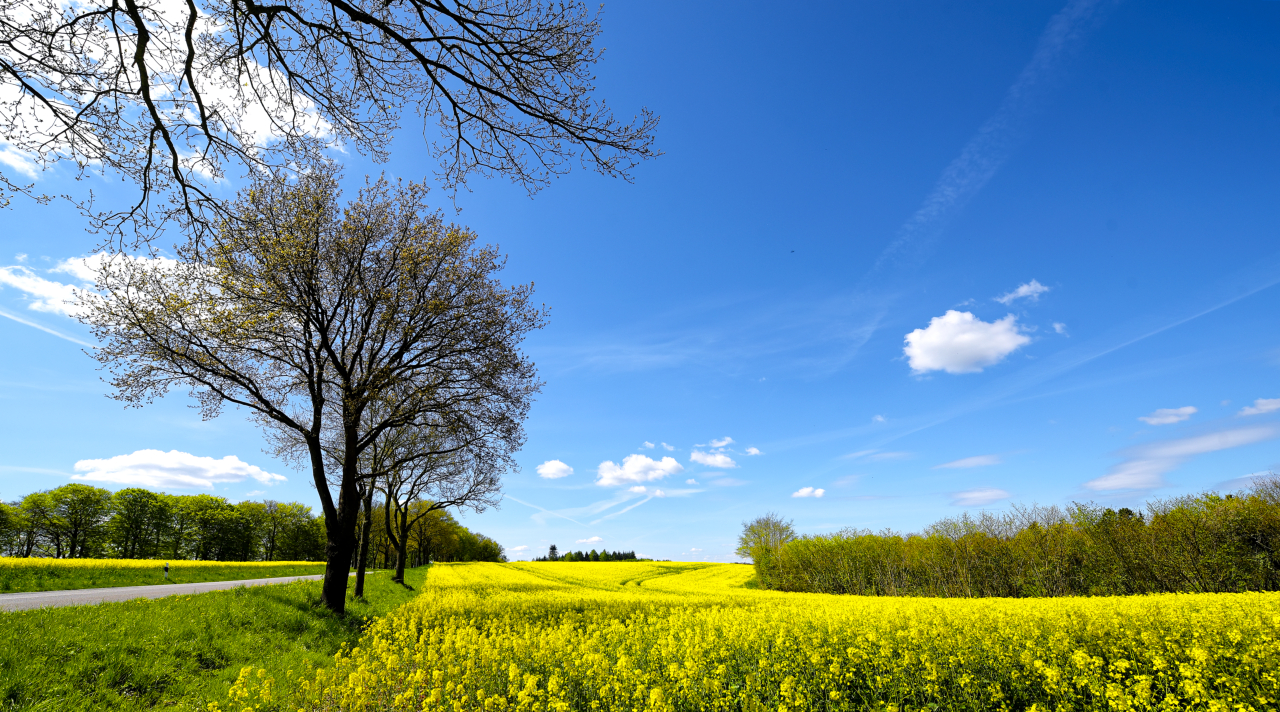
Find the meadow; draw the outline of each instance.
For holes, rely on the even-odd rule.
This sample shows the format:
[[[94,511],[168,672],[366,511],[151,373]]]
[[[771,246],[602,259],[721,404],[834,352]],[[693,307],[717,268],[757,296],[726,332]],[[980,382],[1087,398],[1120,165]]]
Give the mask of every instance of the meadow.
[[[747,586],[754,573],[748,566],[654,563],[555,563],[433,564],[420,595],[372,623],[361,639],[321,665],[311,658],[299,666],[245,666],[217,710],[537,710],[1111,710],[1275,710],[1280,689],[1280,593],[1164,594],[1125,597],[983,598],[861,597],[767,591]]]
[[[243,666],[252,665],[282,679],[289,670],[331,664],[335,653],[359,640],[370,618],[388,613],[414,597],[427,569],[410,570],[405,574],[409,588],[391,582],[389,571],[370,572],[366,581],[366,600],[348,600],[346,619],[336,617],[319,604],[320,583],[311,581],[97,605],[0,613],[0,708],[62,712],[70,710],[143,710],[147,709],[206,710],[210,701],[223,701]]]
[[[234,562],[173,560],[105,559],[73,559],[0,557],[0,593],[7,593],[184,583],[193,583],[323,574],[324,563],[299,561]],[[166,562],[171,566],[166,580],[164,569]]]

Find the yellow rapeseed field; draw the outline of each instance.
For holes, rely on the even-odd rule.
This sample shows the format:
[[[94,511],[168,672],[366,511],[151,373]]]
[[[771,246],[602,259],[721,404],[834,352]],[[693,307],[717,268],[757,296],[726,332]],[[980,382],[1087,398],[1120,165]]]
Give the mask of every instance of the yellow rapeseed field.
[[[742,587],[752,574],[747,566],[645,563],[553,563],[445,564],[432,567],[426,588],[416,600],[370,626],[357,648],[339,653],[330,668],[292,671],[286,680],[275,681],[260,670],[244,668],[226,706],[210,705],[210,710],[590,710],[1259,710],[1280,709],[1280,594],[1207,594],[1104,598],[1006,599],[876,598],[767,592]]]
[[[235,569],[277,568],[284,566],[324,566],[315,562],[268,561],[238,562],[172,559],[106,559],[86,558],[64,559],[33,557],[0,557],[0,569],[10,569],[18,572],[32,570],[45,570],[114,571],[144,569],[160,571],[167,562],[174,568],[180,566],[185,569],[200,569],[204,568]]]

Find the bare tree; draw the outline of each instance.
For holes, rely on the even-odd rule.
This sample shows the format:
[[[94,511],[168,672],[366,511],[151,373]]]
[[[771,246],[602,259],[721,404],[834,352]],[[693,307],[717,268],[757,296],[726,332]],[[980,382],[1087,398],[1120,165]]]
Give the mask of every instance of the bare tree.
[[[340,142],[382,161],[407,106],[423,120],[423,136],[439,165],[438,176],[451,193],[471,175],[505,175],[532,192],[566,169],[572,158],[606,175],[627,177],[638,161],[658,155],[652,144],[657,118],[646,109],[625,124],[593,96],[600,20],[583,2],[524,0],[254,0],[10,0],[0,4],[0,139],[29,161],[28,174],[58,162],[73,163],[80,171],[113,171],[141,187],[137,201],[122,209],[99,209],[89,200],[76,199],[101,229],[150,232],[174,218],[200,230],[229,217],[210,187],[228,175],[271,172],[311,163],[327,145]],[[32,193],[31,187],[0,173],[0,204],[5,190]]]
[[[389,429],[436,426],[454,432],[501,432],[511,443],[523,440],[522,422],[539,385],[534,367],[518,348],[526,333],[542,326],[546,312],[531,304],[532,285],[505,287],[495,278],[503,263],[492,247],[477,247],[475,234],[425,210],[425,186],[373,183],[340,212],[335,170],[320,166],[291,182],[262,179],[233,206],[238,219],[216,233],[198,250],[186,249],[177,261],[117,258],[103,262],[97,285],[101,296],[86,296],[83,318],[103,344],[93,355],[111,372],[116,398],[139,407],[176,386],[190,388],[205,417],[215,417],[227,403],[244,408],[269,432],[285,431],[302,443],[326,521],[327,563],[322,599],[332,610],[343,612],[361,497],[361,455]],[[340,441],[341,462],[329,467],[326,441]]]

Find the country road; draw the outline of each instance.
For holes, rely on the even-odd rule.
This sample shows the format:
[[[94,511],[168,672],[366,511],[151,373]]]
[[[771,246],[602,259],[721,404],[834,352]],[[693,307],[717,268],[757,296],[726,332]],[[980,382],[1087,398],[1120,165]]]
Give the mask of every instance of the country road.
[[[123,601],[140,598],[159,598],[177,595],[187,595],[234,588],[240,586],[256,586],[286,583],[303,580],[320,580],[322,575],[298,576],[184,584],[173,584],[53,591],[0,594],[0,611],[14,611],[48,607],[61,607]]]

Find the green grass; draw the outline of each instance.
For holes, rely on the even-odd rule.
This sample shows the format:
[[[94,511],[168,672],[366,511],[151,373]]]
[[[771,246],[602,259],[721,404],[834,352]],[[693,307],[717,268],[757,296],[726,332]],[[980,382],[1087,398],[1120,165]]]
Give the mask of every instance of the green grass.
[[[181,710],[204,710],[210,701],[226,703],[226,691],[246,664],[267,669],[283,681],[286,670],[327,665],[343,643],[355,644],[367,620],[383,614],[407,602],[418,592],[390,582],[391,572],[370,572],[366,581],[366,601],[348,601],[346,619],[340,619],[319,605],[319,582],[303,582],[99,605],[0,613],[0,710],[138,710],[159,707]],[[426,567],[406,571],[406,583],[418,590],[426,579]]]
[[[241,580],[263,578],[323,574],[325,563],[240,564],[230,563],[194,562],[172,561],[168,579],[164,577],[163,562],[157,562],[154,567],[73,566],[78,560],[1,559],[0,564],[0,593],[28,592],[93,588]]]

